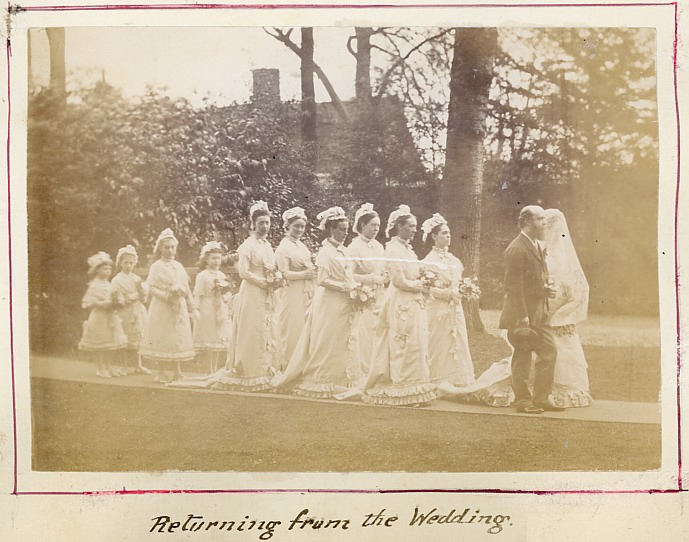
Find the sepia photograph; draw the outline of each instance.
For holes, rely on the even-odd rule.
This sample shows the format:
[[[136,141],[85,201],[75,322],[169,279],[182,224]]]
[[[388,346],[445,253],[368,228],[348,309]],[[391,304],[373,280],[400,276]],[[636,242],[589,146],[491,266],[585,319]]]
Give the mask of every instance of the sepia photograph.
[[[686,270],[687,146],[680,136],[689,105],[686,0],[675,3],[505,3],[346,5],[277,3],[248,5],[139,2],[135,5],[30,0],[4,7],[6,164],[0,303],[0,488],[0,540],[110,541],[159,539],[306,542],[598,540],[689,540],[686,517],[686,363]]]
[[[661,358],[659,284],[659,146],[656,29],[652,27],[272,26],[245,27],[53,26],[27,29],[26,183],[31,470],[42,472],[498,472],[653,471],[661,468]]]

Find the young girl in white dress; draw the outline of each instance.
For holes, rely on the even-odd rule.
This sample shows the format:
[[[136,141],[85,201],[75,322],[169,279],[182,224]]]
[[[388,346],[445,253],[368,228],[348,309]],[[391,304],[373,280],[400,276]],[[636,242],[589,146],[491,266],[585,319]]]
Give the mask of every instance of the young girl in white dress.
[[[195,355],[190,316],[190,307],[193,318],[198,319],[199,315],[189,285],[190,279],[182,264],[175,260],[178,242],[170,228],[161,232],[154,246],[154,253],[160,258],[151,265],[146,282],[151,296],[147,322],[140,350],[142,356],[156,362],[158,366],[157,382],[168,382],[167,370],[172,370],[174,380],[180,380],[182,376],[180,364],[194,359]]]
[[[194,290],[194,299],[199,309],[200,317],[194,326],[193,333],[195,351],[203,356],[206,361],[208,374],[213,374],[218,370],[220,357],[227,352],[230,329],[228,306],[228,302],[231,296],[229,283],[226,276],[220,269],[223,258],[223,250],[221,244],[215,241],[210,241],[203,246],[200,255],[199,264],[200,272],[196,275]]]
[[[418,259],[411,246],[410,242],[416,232],[417,223],[408,206],[400,205],[398,209],[392,212],[388,220],[386,235],[391,238],[386,247],[385,254],[390,283],[386,291],[374,341],[372,365],[364,389],[363,400],[371,404],[399,406],[422,406],[436,398],[435,387],[430,381],[430,373],[428,353],[428,332],[424,294],[427,290],[420,278],[420,269]]]
[[[110,256],[104,252],[100,252],[88,258],[89,276],[93,277],[89,283],[87,291],[82,300],[82,307],[91,310],[88,319],[84,324],[83,334],[78,345],[78,349],[91,353],[97,364],[97,377],[108,378],[125,374],[113,364],[115,354],[127,346],[127,338],[124,332],[118,310],[123,300],[109,281],[113,266]]]
[[[316,274],[309,249],[300,240],[305,231],[307,220],[304,210],[300,207],[294,207],[284,212],[282,216],[286,234],[275,251],[275,255],[277,266],[287,281],[286,286],[278,290],[277,299],[277,314],[282,348],[281,363],[277,370],[284,371],[292,355],[305,324],[307,312],[310,308],[315,288],[315,282]]]
[[[427,307],[427,312],[429,331],[429,352],[431,381],[438,386],[445,381],[460,387],[474,383],[474,367],[469,349],[465,317],[459,292],[459,286],[463,272],[463,266],[459,259],[450,253],[448,249],[451,241],[451,235],[447,222],[440,214],[436,213],[422,224],[423,239],[425,243],[430,235],[433,241],[433,247],[423,262],[429,265],[438,275],[438,283],[430,291],[430,297]]]
[[[380,228],[380,219],[378,214],[370,203],[365,203],[356,211],[353,228],[358,235],[353,239],[348,247],[349,254],[352,260],[354,278],[358,284],[366,285],[372,289],[374,302],[362,309],[356,316],[355,329],[362,373],[367,376],[371,363],[374,332],[382,305],[385,280],[385,250],[381,243],[375,240]]]
[[[315,293],[311,312],[285,373],[277,376],[273,383],[276,388],[291,388],[294,394],[317,398],[330,398],[349,389],[361,386],[363,377],[357,355],[357,350],[352,340],[353,307],[348,293],[356,286],[352,273],[350,257],[343,243],[347,234],[349,222],[341,207],[333,207],[317,215],[320,230],[327,232],[328,236],[318,254],[316,262],[318,269],[318,287]]]
[[[267,239],[271,224],[270,212],[266,203],[259,200],[250,207],[250,215],[252,234],[240,246],[237,251],[239,255],[238,270],[242,281],[234,303],[231,334],[225,369],[217,374],[213,386],[217,389],[229,389],[250,392],[260,392],[271,388],[270,383],[280,364],[281,351],[276,312],[276,291],[269,280],[269,276],[276,276],[277,269],[273,250]]]
[[[121,270],[112,280],[112,284],[123,297],[124,303],[119,312],[128,342],[127,346],[123,353],[123,367],[128,373],[130,368],[137,373],[150,374],[149,370],[142,365],[139,353],[140,343],[145,329],[147,314],[145,306],[146,296],[141,278],[133,272],[138,260],[137,252],[131,244],[119,249],[116,258],[116,266]]]

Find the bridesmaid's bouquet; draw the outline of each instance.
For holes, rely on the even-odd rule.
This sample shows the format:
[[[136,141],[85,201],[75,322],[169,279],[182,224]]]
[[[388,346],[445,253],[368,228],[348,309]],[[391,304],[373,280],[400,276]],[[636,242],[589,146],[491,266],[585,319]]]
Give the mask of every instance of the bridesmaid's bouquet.
[[[363,284],[359,284],[349,291],[349,297],[355,311],[361,311],[375,302],[374,289],[370,286]]]
[[[226,279],[228,278],[222,279],[216,278],[213,284],[212,289],[215,295],[221,296],[234,291],[236,285],[233,281]]]
[[[285,286],[286,284],[286,280],[281,272],[277,269],[269,266],[266,270],[266,276],[267,288],[271,290],[276,290]]]
[[[459,284],[459,293],[462,299],[473,301],[480,299],[481,291],[478,285],[478,279],[476,278],[472,279],[468,278],[464,278]]]
[[[419,279],[422,283],[425,288],[430,288],[438,286],[438,284],[440,277],[439,273],[430,268],[426,267],[421,267],[420,272]]]
[[[168,291],[168,295],[170,299],[174,301],[186,295],[186,290],[181,286],[175,283]]]
[[[127,301],[125,296],[119,289],[114,289],[112,293],[110,302],[112,310],[117,310],[123,308]]]

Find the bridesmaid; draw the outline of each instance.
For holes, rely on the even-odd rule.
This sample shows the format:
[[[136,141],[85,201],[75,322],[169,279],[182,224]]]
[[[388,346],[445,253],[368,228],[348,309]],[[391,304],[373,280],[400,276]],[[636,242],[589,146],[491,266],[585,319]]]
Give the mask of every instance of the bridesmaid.
[[[174,381],[182,378],[180,363],[193,360],[195,355],[191,324],[189,314],[190,308],[195,319],[199,318],[189,286],[189,277],[184,267],[175,258],[178,242],[169,227],[160,234],[155,244],[154,253],[160,258],[151,265],[146,282],[150,290],[151,299],[146,326],[139,353],[144,357],[158,362],[159,371],[156,381],[167,382],[166,369],[172,369]]]
[[[286,233],[275,252],[277,266],[287,281],[286,286],[279,290],[277,296],[277,315],[281,341],[282,353],[278,370],[284,371],[292,355],[305,324],[307,312],[310,307],[315,288],[314,280],[316,276],[309,249],[300,240],[305,231],[307,220],[304,210],[300,207],[295,207],[284,212],[282,216]]]
[[[293,394],[318,398],[329,398],[348,389],[361,386],[363,378],[351,336],[352,329],[353,307],[348,294],[356,285],[352,275],[351,262],[343,243],[347,235],[349,224],[342,208],[333,207],[316,216],[320,220],[319,229],[326,231],[328,236],[318,254],[316,264],[318,268],[318,287],[315,293],[311,313],[284,375],[275,379],[274,384],[277,388],[293,386]]]
[[[439,274],[438,284],[430,290],[430,300],[427,306],[427,313],[429,329],[429,352],[431,381],[437,385],[448,383],[458,386],[465,386],[474,383],[474,369],[468,343],[465,317],[459,293],[459,286],[463,272],[463,266],[459,259],[450,253],[448,249],[451,241],[451,234],[447,222],[440,214],[436,213],[422,224],[423,241],[426,242],[429,234],[434,242],[430,252],[423,261],[432,265],[433,270]]]
[[[384,250],[391,282],[386,291],[374,341],[372,365],[364,389],[363,400],[370,404],[419,407],[436,398],[435,386],[431,384],[428,357],[428,334],[424,294],[427,290],[419,277],[419,263],[410,243],[416,231],[417,221],[407,205],[400,205],[389,217],[385,234],[391,238]]]
[[[267,390],[279,364],[280,351],[275,306],[276,291],[268,284],[267,276],[277,269],[273,250],[266,238],[270,230],[271,222],[269,209],[265,202],[257,201],[250,209],[250,218],[252,226],[252,234],[240,246],[237,251],[239,255],[238,270],[242,281],[235,301],[232,322],[232,329],[225,370],[218,374],[219,379],[214,387],[251,392]]]
[[[385,249],[376,239],[380,226],[380,219],[378,214],[370,203],[365,203],[356,211],[353,229],[358,234],[349,245],[348,250],[353,263],[353,269],[354,277],[357,283],[367,285],[373,289],[375,302],[361,311],[357,316],[355,323],[361,369],[364,375],[368,375],[372,354],[373,334],[382,305],[383,293],[383,286],[385,282]]]

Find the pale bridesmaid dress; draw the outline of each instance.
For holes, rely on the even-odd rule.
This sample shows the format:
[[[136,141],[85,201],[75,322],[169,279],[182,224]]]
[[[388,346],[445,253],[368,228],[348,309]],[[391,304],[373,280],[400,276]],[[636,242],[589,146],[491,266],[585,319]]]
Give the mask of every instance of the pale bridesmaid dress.
[[[386,245],[385,254],[388,272],[391,282],[386,291],[374,341],[372,365],[364,388],[363,400],[370,404],[400,406],[426,403],[436,398],[435,387],[430,381],[428,350],[428,333],[424,295],[420,292],[410,291],[419,277],[419,261],[409,242],[394,236]]]
[[[283,372],[293,353],[306,321],[307,313],[311,306],[315,288],[315,280],[299,278],[302,272],[313,268],[310,251],[301,241],[288,235],[284,237],[275,252],[277,266],[287,281],[286,286],[280,289],[277,294],[277,315],[282,351],[279,369]]]

